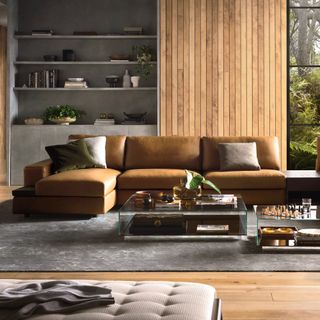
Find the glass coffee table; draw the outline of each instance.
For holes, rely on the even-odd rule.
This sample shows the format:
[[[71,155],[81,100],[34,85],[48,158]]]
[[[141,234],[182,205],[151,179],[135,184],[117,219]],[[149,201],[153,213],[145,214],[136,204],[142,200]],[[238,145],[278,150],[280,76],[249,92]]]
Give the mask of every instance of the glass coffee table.
[[[119,235],[127,239],[152,238],[163,239],[180,238],[189,239],[212,238],[225,238],[240,239],[247,236],[247,208],[241,196],[234,196],[234,203],[225,205],[220,202],[213,204],[206,201],[198,200],[194,203],[187,205],[182,205],[180,201],[175,201],[171,203],[153,199],[152,204],[145,205],[137,204],[135,200],[135,195],[132,195],[120,209],[118,213],[118,217]]]
[[[288,214],[287,207],[283,206],[278,206],[271,205],[267,206],[255,206],[256,220],[256,231],[257,229],[256,244],[265,250],[320,250],[320,236],[312,235],[312,233],[317,233],[318,229],[320,233],[320,206],[311,206],[311,209],[309,213],[301,214],[293,214],[294,210],[290,211],[292,215]],[[304,235],[306,232],[307,236]]]

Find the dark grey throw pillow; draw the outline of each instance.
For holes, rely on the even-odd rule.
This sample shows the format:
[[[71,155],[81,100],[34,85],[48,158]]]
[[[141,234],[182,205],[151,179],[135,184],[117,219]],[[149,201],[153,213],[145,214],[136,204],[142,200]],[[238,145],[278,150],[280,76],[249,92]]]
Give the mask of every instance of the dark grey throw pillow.
[[[90,154],[87,146],[84,140],[82,138],[81,140],[73,141],[67,144],[63,145],[59,145],[49,146],[45,147],[46,150],[53,162],[53,168],[55,173],[71,170],[89,168],[106,168],[104,166],[94,160]]]
[[[230,171],[253,170],[260,170],[261,168],[258,161],[257,154],[257,148],[255,142],[248,143],[219,143],[218,146],[219,155],[220,163],[220,171]]]

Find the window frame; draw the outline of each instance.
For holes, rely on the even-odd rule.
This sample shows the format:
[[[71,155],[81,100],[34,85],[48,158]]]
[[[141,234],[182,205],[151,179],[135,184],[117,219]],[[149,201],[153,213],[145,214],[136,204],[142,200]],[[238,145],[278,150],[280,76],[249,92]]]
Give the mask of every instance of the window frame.
[[[320,127],[320,123],[314,124],[309,123],[301,124],[298,123],[294,124],[290,123],[290,93],[291,89],[290,82],[290,74],[291,68],[320,68],[320,64],[300,65],[296,64],[291,66],[290,59],[291,55],[290,48],[290,13],[291,9],[297,9],[301,10],[316,9],[320,10],[320,4],[317,6],[290,6],[291,0],[287,0],[287,44],[286,42],[287,48],[287,170],[295,170],[291,168],[290,148],[291,134],[291,128],[296,127]]]

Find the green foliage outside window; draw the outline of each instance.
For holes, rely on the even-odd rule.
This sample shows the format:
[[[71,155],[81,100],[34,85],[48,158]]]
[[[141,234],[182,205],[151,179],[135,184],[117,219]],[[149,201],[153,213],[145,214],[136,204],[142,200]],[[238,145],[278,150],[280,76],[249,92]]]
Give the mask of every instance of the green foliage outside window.
[[[296,126],[293,124],[319,124],[320,89],[320,70],[311,68],[292,68],[290,76],[290,159],[291,169],[301,170],[302,169],[315,169],[316,149],[316,140],[317,136],[320,136],[320,127],[316,126]]]

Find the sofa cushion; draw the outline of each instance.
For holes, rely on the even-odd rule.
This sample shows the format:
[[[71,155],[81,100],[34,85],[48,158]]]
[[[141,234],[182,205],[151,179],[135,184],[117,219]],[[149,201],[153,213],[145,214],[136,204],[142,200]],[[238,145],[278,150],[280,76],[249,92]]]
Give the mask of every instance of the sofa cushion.
[[[202,169],[204,172],[209,171],[216,171],[220,169],[220,165],[218,147],[218,143],[231,143],[252,142],[256,142],[257,148],[257,154],[260,165],[262,169],[269,169],[280,170],[280,154],[278,141],[278,137],[272,137],[268,136],[266,137],[202,137]]]
[[[285,189],[285,175],[280,171],[276,170],[262,169],[263,170],[255,171],[214,171],[208,172],[204,175],[206,179],[211,181],[221,189]],[[205,189],[209,189],[211,188],[205,185],[204,186]]]
[[[186,177],[186,174],[184,170],[176,169],[132,169],[126,171],[118,177],[118,189],[136,189],[140,190],[145,189],[172,189],[173,186],[178,185],[181,179]]]
[[[53,168],[54,172],[61,172],[71,170],[89,168],[102,168],[106,167],[95,161],[95,160],[90,153],[87,145],[85,141],[83,139],[75,141],[69,142],[68,144],[60,145],[46,146],[45,149],[49,155],[53,163]]]
[[[106,161],[107,167],[112,168],[118,170],[123,170],[124,166],[124,158],[125,148],[126,136],[107,136],[106,143]],[[69,140],[76,140],[89,137],[95,137],[95,135],[74,134],[76,135],[72,135],[68,136]]]
[[[219,143],[218,145],[220,164],[220,171],[234,171],[239,170],[237,171],[248,170],[260,170],[261,168],[258,161],[257,155],[256,142],[250,143]]]
[[[188,169],[197,171],[200,170],[201,165],[200,148],[200,138],[194,137],[177,137],[170,136],[168,137],[127,137],[126,145],[125,168],[128,169],[157,168],[163,168]]]
[[[35,187],[36,191],[36,195],[47,196],[55,196],[98,197],[103,197],[116,188],[116,179],[120,172],[113,169],[109,169],[91,168],[93,169],[72,170],[63,172],[49,176],[37,182]]]

